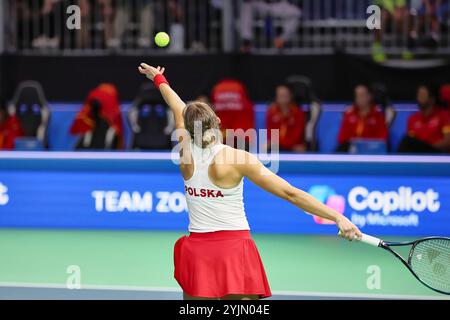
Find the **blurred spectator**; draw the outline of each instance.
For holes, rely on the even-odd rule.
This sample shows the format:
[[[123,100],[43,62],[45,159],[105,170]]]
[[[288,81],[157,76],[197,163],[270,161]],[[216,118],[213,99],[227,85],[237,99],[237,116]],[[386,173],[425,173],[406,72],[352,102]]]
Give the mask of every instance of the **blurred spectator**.
[[[240,141],[244,141],[247,149],[251,141],[251,137],[244,138],[243,133],[235,132],[241,128],[244,132],[254,128],[254,106],[248,96],[245,86],[239,81],[232,79],[225,79],[217,83],[212,90],[212,103],[217,115],[221,121],[221,128],[223,132],[224,141],[227,141],[226,130],[229,129],[234,130],[235,137]],[[236,139],[233,145],[236,146]]]
[[[448,112],[438,108],[436,105],[436,95],[431,86],[423,85],[417,89],[417,100],[419,111],[411,116],[408,120],[407,131],[406,135],[399,145],[398,152],[403,153],[433,153],[446,152],[450,151],[450,116]]]
[[[292,90],[287,85],[283,84],[278,86],[277,85],[275,102],[269,107],[266,117],[266,125],[268,132],[268,141],[269,145],[278,144],[280,151],[285,151],[304,152],[306,149],[304,140],[305,122],[305,116],[303,111],[294,100]],[[279,130],[279,141],[271,141],[271,129]]]
[[[381,29],[375,31],[375,40],[372,49],[372,55],[375,62],[382,62],[386,60],[386,56],[382,44],[383,36],[386,31],[390,29],[394,29],[400,35],[410,31],[412,24],[411,25],[410,12],[406,0],[375,0],[374,3],[380,7],[382,16]],[[408,50],[403,51],[403,58],[408,59],[412,58],[411,52]]]
[[[419,32],[424,32],[427,42],[425,43],[432,47],[437,46],[439,42],[441,25],[444,21],[445,23],[448,18],[448,11],[449,7],[448,0],[421,0],[418,8],[417,9],[417,14],[419,18],[418,29]],[[415,31],[413,35],[415,39],[419,36]]]
[[[296,32],[300,22],[301,13],[301,9],[287,0],[285,0],[270,2],[259,0],[244,0],[241,4],[239,22],[239,31],[242,42],[241,52],[247,52],[251,49],[251,45],[253,37],[253,31],[254,15],[257,14],[261,16],[281,19],[282,27],[283,30],[281,34],[276,36],[274,43],[275,48],[281,48],[285,46],[286,42],[290,41]]]
[[[77,30],[77,47],[82,48],[89,47],[91,32],[96,30],[96,24],[100,22],[102,25],[103,38],[106,45],[110,43],[114,35],[114,0],[79,0],[78,3],[81,13],[81,22],[82,26],[81,30]]]
[[[149,48],[151,44],[151,40],[154,28],[154,0],[122,0],[120,1],[116,0],[114,20],[112,38],[107,42],[108,47],[112,47],[116,48],[121,46],[124,34],[130,24],[133,13],[133,8],[136,8],[139,21],[139,33],[137,41],[137,45],[142,48]]]
[[[106,44],[110,43],[110,42],[113,37],[113,23],[114,11],[113,0],[94,0],[93,6],[97,5],[100,6],[100,10],[101,20],[103,23],[103,30],[105,42]]]
[[[14,150],[14,143],[15,139],[24,135],[23,131],[21,127],[19,119],[15,116],[8,116],[6,110],[0,106],[0,150]]]
[[[184,51],[185,45],[185,27],[183,24],[183,11],[179,0],[169,0],[167,3],[167,8],[168,6],[170,16],[173,21],[169,27],[170,31],[169,31],[171,39],[171,43],[169,49],[172,52],[180,52]]]
[[[39,0],[34,3],[31,3],[27,1],[21,1],[21,9],[26,11],[27,15],[30,19],[29,23],[32,27],[32,34],[35,36],[32,41],[32,46],[35,48],[58,48],[60,41],[56,27],[57,16],[62,10],[62,0]]]
[[[448,109],[446,110],[450,110],[450,84],[445,84],[441,86],[439,94],[439,99],[442,105],[442,107]]]
[[[347,109],[344,115],[340,129],[338,139],[339,146],[337,150],[339,152],[348,152],[350,146],[351,140],[355,138],[372,139],[381,139],[386,141],[388,137],[388,131],[387,129],[384,115],[380,109],[374,104],[372,95],[368,87],[364,85],[358,85],[355,89],[355,97],[354,104]]]
[[[10,42],[12,46],[22,49],[28,49],[30,44],[25,39],[28,35],[30,31],[29,24],[31,20],[31,9],[28,4],[28,1],[24,0],[17,0],[9,3],[9,12],[7,12],[12,23],[11,25],[5,24],[6,32],[8,32],[12,35],[13,33],[18,35],[15,37],[11,37]],[[14,17],[16,21],[14,24]]]
[[[80,8],[81,16],[81,29],[76,31],[76,48],[81,49],[90,47],[89,46],[90,36],[89,23],[90,25],[91,6],[90,1],[93,1],[91,0],[78,0],[78,4]]]
[[[82,136],[77,146],[77,149],[120,149],[124,148],[124,136],[122,119],[117,89],[113,84],[102,84],[90,92],[82,109],[76,118],[70,130],[71,134],[76,135],[81,134]]]
[[[92,16],[99,14],[100,18],[95,17],[95,20],[102,22],[103,26],[104,37],[107,42],[112,36],[112,12],[113,14],[112,0],[79,0],[75,1],[65,0],[18,0],[14,3],[18,21],[17,29],[19,41],[23,44],[23,47],[28,47],[27,42],[31,41],[31,46],[34,48],[43,49],[48,48],[55,49],[60,47],[64,44],[66,46],[71,43],[71,39],[62,39],[69,34],[64,21],[67,17],[66,11],[67,7],[74,4],[80,6],[81,16],[81,29],[76,31],[76,36],[75,47],[80,48],[84,48],[89,47],[90,33],[93,29],[91,25],[93,22]]]

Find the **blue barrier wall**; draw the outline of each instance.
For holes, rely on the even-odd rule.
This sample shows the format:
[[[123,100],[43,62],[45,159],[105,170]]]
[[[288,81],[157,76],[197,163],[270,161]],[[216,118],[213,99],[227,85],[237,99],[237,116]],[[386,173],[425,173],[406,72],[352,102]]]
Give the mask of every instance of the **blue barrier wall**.
[[[0,154],[0,227],[13,228],[137,229],[154,230],[187,230],[188,218],[182,180],[169,153],[74,153],[56,152],[42,153],[4,152]],[[280,159],[266,164],[272,168],[278,168],[279,174],[295,186],[307,191],[323,202],[341,212],[368,233],[373,234],[426,236],[431,235],[450,235],[450,157],[407,156],[280,155]],[[336,228],[303,212],[290,204],[263,191],[247,180],[245,186],[245,202],[248,218],[253,232],[273,233],[336,234]]]
[[[51,105],[52,116],[49,128],[49,146],[51,150],[60,151],[72,151],[77,141],[76,137],[70,136],[69,131],[71,125],[76,115],[80,108],[80,105],[68,104],[60,104],[56,103]],[[337,146],[337,141],[336,139],[342,119],[342,112],[345,110],[346,104],[324,104],[323,111],[317,129],[318,140],[319,144],[319,151],[322,153],[333,153]],[[390,137],[393,150],[395,150],[406,130],[407,119],[416,109],[416,105],[406,104],[396,105],[398,113],[390,131]],[[263,104],[256,104],[255,109],[256,129],[265,128],[265,121],[267,105]],[[125,137],[128,145],[130,141],[130,129],[126,114],[129,109],[129,104],[124,104],[122,107],[125,130]]]

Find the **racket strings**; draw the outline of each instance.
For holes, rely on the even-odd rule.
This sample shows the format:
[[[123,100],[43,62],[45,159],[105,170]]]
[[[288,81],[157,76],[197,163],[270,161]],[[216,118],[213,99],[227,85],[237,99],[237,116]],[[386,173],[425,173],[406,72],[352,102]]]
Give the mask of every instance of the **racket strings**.
[[[433,288],[446,293],[450,293],[450,240],[446,239],[430,239],[418,243],[412,250],[410,264],[415,274],[426,284]]]

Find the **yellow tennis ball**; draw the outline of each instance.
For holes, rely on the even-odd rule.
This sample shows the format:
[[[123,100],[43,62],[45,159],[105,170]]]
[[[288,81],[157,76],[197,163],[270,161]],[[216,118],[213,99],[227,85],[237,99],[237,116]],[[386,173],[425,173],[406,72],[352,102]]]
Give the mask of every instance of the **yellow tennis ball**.
[[[160,47],[165,47],[169,44],[170,40],[170,36],[165,32],[160,32],[156,34],[155,39],[155,43]]]

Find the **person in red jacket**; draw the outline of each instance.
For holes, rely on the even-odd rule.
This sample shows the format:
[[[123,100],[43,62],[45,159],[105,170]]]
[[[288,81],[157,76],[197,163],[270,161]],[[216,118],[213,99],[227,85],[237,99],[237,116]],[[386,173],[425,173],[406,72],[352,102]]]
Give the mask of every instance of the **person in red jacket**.
[[[339,146],[337,150],[339,152],[348,152],[349,147],[352,139],[359,138],[388,140],[388,132],[383,112],[374,104],[372,95],[369,89],[366,85],[358,85],[355,89],[355,99],[353,105],[348,108],[345,112],[340,129],[338,137]]]
[[[245,149],[249,149],[249,144],[255,140],[255,134],[246,132],[249,129],[254,129],[254,105],[250,100],[245,86],[239,81],[232,79],[225,79],[220,81],[213,87],[211,95],[213,106],[217,115],[221,121],[221,127],[224,139],[227,143],[232,144],[233,147],[240,147],[243,142],[245,145]],[[233,130],[235,138],[233,143],[229,142],[226,135],[226,130]]]
[[[125,146],[124,130],[122,120],[118,91],[115,85],[107,83],[103,83],[89,92],[88,96],[81,110],[77,115],[70,129],[70,133],[73,135],[82,135],[94,131],[96,124],[96,118],[100,117],[105,120],[114,131],[117,143],[114,149],[123,149]],[[97,110],[92,106],[99,105],[98,115]]]
[[[430,86],[422,85],[418,88],[417,95],[417,99],[419,111],[409,117],[407,128],[407,134],[401,142],[398,148],[398,152],[403,153],[438,153],[450,151],[450,115],[448,111],[441,109],[436,106],[436,94]]]
[[[8,117],[6,112],[4,108],[0,107],[0,150],[14,150],[14,145],[15,139],[24,135],[24,133],[21,127],[19,120],[16,116],[10,116]]]
[[[276,98],[274,103],[268,109],[266,117],[266,125],[268,132],[268,141],[269,145],[278,144],[280,151],[285,151],[304,152],[306,149],[304,141],[305,121],[305,116],[303,111],[294,100],[292,90],[286,85],[283,84],[276,87]],[[275,130],[279,130],[279,141],[272,141],[271,130]]]

